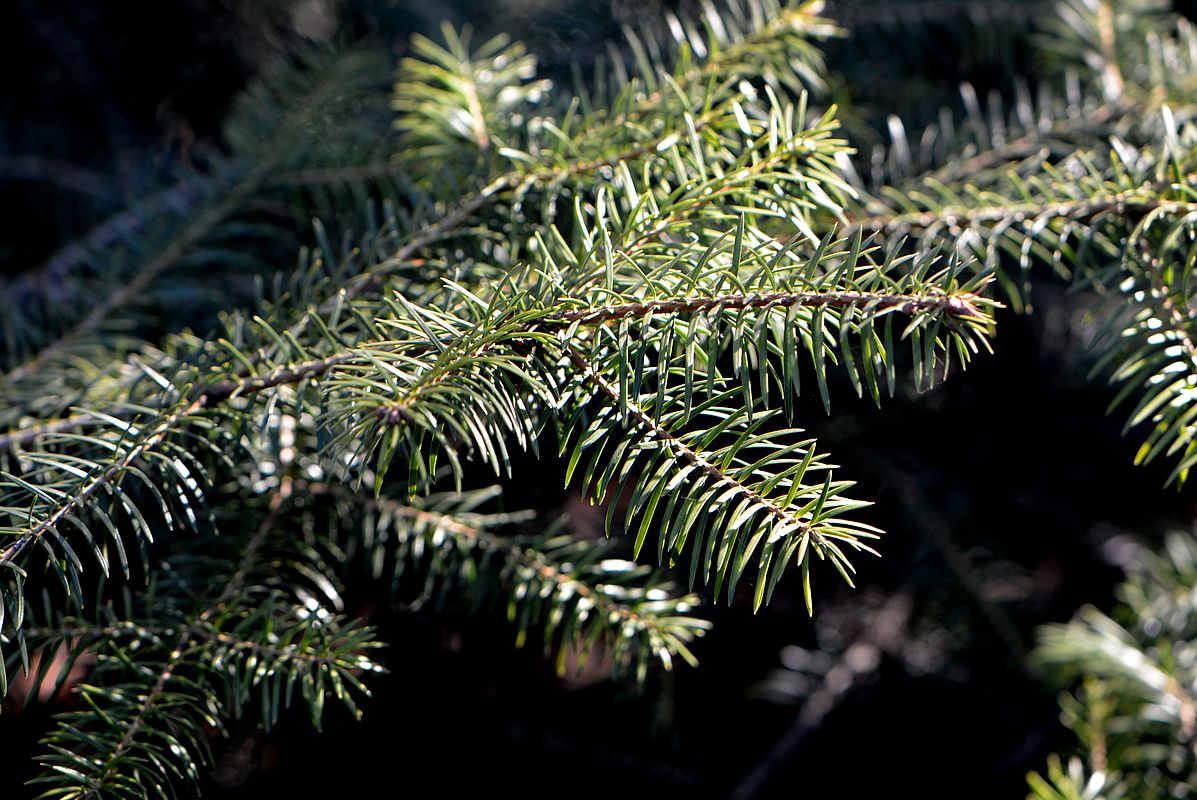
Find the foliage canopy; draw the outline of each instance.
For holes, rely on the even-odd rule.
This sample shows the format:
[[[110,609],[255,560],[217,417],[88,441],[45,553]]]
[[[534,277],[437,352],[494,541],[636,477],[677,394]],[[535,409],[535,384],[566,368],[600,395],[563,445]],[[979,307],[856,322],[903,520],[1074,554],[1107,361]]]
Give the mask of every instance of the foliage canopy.
[[[1194,263],[1197,33],[1154,1],[1066,0],[1042,28],[1053,59],[1043,83],[987,108],[965,87],[965,111],[913,136],[897,121],[870,163],[844,137],[820,46],[839,31],[814,1],[734,0],[633,32],[572,89],[545,78],[524,46],[445,28],[441,42],[417,36],[397,69],[373,50],[308,48],[288,55],[244,92],[224,131],[225,149],[129,205],[52,259],[43,274],[7,284],[0,355],[0,691],[55,692],[76,658],[95,660],[76,709],[63,714],[46,741],[40,785],[48,797],[139,797],[187,790],[207,759],[208,733],[252,703],[268,726],[293,698],[305,702],[317,726],[329,697],[356,711],[377,669],[378,632],[346,611],[346,583],[366,575],[397,598],[503,604],[521,642],[537,638],[565,670],[570,653],[603,653],[631,677],[694,660],[690,645],[707,630],[698,593],[729,600],[747,585],[758,608],[792,570],[811,611],[823,574],[852,582],[858,557],[882,547],[849,480],[801,427],[800,399],[814,397],[830,412],[832,375],[879,405],[905,381],[923,389],[990,348],[997,308],[1029,309],[1029,275],[1051,270],[1104,299],[1097,345],[1131,429],[1146,431],[1139,460],[1168,459],[1179,482],[1197,461],[1192,269]],[[566,481],[606,508],[607,529],[630,540],[633,558],[581,531],[503,507],[479,476],[518,477],[519,451],[548,457],[557,450]],[[1084,632],[1048,634],[1047,658],[1085,663]],[[1055,766],[1039,796],[1097,796]],[[1110,628],[1104,618],[1086,617],[1095,637]],[[1175,679],[1162,666],[1156,693]]]

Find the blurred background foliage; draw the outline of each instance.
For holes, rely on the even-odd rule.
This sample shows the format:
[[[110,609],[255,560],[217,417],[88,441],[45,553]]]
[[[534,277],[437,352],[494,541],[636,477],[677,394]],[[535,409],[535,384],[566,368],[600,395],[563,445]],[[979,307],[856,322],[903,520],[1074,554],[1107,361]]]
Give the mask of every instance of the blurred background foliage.
[[[1047,276],[1034,285],[1035,316],[1003,315],[995,354],[925,395],[903,394],[879,411],[841,387],[834,417],[812,402],[800,416],[862,484],[858,494],[878,500],[869,520],[887,531],[883,559],[863,563],[857,592],[829,585],[812,621],[795,586],[754,617],[747,602],[710,608],[717,626],[696,648],[703,667],[680,670],[639,690],[607,681],[602,663],[560,680],[536,649],[513,651],[509,631],[463,614],[427,609],[374,617],[391,646],[363,723],[333,715],[322,736],[297,723],[263,735],[250,721],[221,743],[204,794],[211,798],[246,796],[263,790],[303,796],[375,786],[436,785],[449,795],[484,788],[541,796],[565,787],[574,796],[683,791],[690,797],[781,797],[836,785],[838,796],[1012,797],[1025,794],[1025,774],[1072,745],[1054,693],[1028,665],[1037,625],[1068,620],[1084,602],[1111,611],[1129,538],[1157,546],[1168,529],[1188,529],[1197,511],[1197,485],[1164,491],[1167,466],[1131,467],[1137,445],[1105,411],[1114,392],[1088,380],[1086,303]],[[626,25],[635,27],[660,14],[658,0],[165,0],[151,4],[16,0],[0,8],[0,47],[7,77],[0,108],[0,274],[17,281],[85,232],[88,226],[207,152],[221,152],[220,128],[239,90],[267,63],[300,39],[379,42],[401,57],[414,31],[435,37],[442,21],[474,28],[477,42],[504,31],[538,55],[544,75],[567,82],[575,64],[584,72]],[[1044,65],[1032,45],[1037,1],[843,0],[825,8],[849,33],[828,46],[834,98],[865,168],[899,116],[910,130],[994,96],[1012,96],[1016,75],[1034,81]],[[19,796],[53,703],[2,719],[0,796]],[[559,488],[558,471],[542,463],[543,480],[507,488],[512,506],[601,516]],[[350,782],[329,764],[354,764]]]

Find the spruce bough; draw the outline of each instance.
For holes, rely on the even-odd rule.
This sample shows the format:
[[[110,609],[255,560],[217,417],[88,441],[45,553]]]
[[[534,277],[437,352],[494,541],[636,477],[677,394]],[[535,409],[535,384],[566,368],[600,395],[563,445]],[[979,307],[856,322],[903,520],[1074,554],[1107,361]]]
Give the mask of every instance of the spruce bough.
[[[446,27],[442,44],[417,36],[397,70],[371,51],[306,51],[289,57],[247,90],[225,129],[226,151],[103,223],[56,266],[70,270],[74,312],[18,283],[11,286],[0,386],[0,689],[52,693],[78,658],[93,662],[78,708],[62,715],[46,742],[39,783],[50,797],[148,797],[152,787],[193,784],[208,759],[208,733],[252,703],[269,726],[293,697],[304,700],[317,726],[328,698],[356,711],[379,664],[377,632],[345,608],[346,582],[365,574],[398,597],[503,603],[520,644],[535,636],[564,670],[568,653],[605,653],[617,672],[644,679],[651,670],[694,661],[690,646],[707,628],[698,596],[730,599],[745,586],[759,608],[792,571],[811,611],[823,574],[852,582],[858,554],[875,554],[881,532],[863,520],[850,482],[800,427],[799,400],[814,396],[829,411],[833,372],[878,405],[905,380],[922,389],[990,347],[999,306],[1026,307],[1031,272],[1054,269],[1113,302],[1099,343],[1132,425],[1148,425],[1140,460],[1170,458],[1181,481],[1197,458],[1188,265],[1192,262],[1194,145],[1185,77],[1196,74],[1194,34],[1183,22],[1090,0],[1061,3],[1052,46],[1072,59],[1061,71],[1061,93],[1019,94],[1009,111],[972,108],[958,131],[937,126],[911,145],[897,125],[892,146],[866,180],[831,106],[819,41],[838,33],[817,2],[734,0],[693,19],[666,15],[659,30],[630,33],[613,60],[570,91],[538,76],[534,57],[502,37],[479,45]],[[566,481],[606,508],[608,532],[625,535],[634,556],[527,511],[497,511],[496,490],[472,490],[480,474],[516,478],[517,450],[547,457],[556,448]],[[168,329],[172,304],[201,272],[212,333]]]

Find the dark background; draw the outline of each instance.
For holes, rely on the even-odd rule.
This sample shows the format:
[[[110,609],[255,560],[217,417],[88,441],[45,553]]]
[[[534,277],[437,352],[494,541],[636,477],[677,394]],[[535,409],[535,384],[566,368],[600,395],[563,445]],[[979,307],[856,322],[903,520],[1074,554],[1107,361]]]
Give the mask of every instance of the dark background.
[[[302,797],[382,786],[388,796],[410,792],[417,784],[451,796],[478,790],[581,797],[678,791],[689,797],[784,796],[835,786],[837,796],[1019,797],[1025,793],[1024,775],[1071,741],[1058,723],[1055,694],[1027,664],[1036,625],[1068,619],[1083,602],[1112,607],[1119,536],[1156,542],[1168,528],[1191,526],[1195,487],[1165,489],[1166,465],[1133,468],[1136,432],[1124,437],[1102,376],[1089,380],[1087,298],[1045,278],[1034,287],[1035,315],[1002,314],[995,351],[928,394],[903,391],[880,411],[854,398],[848,385],[833,386],[833,413],[809,404],[801,420],[860,484],[855,495],[876,499],[869,521],[886,530],[881,559],[862,559],[855,592],[824,580],[811,621],[793,579],[772,605],[754,616],[746,601],[708,609],[717,626],[697,647],[701,669],[682,669],[639,690],[602,680],[601,672],[559,680],[536,648],[515,651],[512,632],[495,618],[425,611],[380,615],[390,674],[376,680],[361,724],[331,714],[324,736],[313,733],[299,714],[266,736],[247,720],[213,743],[216,767],[205,781],[206,798],[249,796],[264,790]],[[292,37],[371,38],[401,55],[412,30],[435,35],[440,19],[475,25],[478,42],[503,29],[529,44],[552,76],[591,62],[609,37],[660,12],[660,3],[509,0],[504,2],[168,0],[146,3],[15,0],[0,11],[0,275],[32,270],[109,210],[153,186],[198,147],[219,147],[219,126],[237,91]],[[967,79],[981,94],[1010,91],[1012,76],[1036,74],[1028,2],[932,2],[831,3],[827,11],[850,26],[850,36],[828,46],[838,99],[850,102],[850,132],[866,152],[891,112],[918,128],[945,106],[958,107],[956,86]],[[23,782],[50,708],[0,717],[0,797],[33,796]],[[560,486],[556,464],[528,462],[508,501],[550,510],[579,506]]]

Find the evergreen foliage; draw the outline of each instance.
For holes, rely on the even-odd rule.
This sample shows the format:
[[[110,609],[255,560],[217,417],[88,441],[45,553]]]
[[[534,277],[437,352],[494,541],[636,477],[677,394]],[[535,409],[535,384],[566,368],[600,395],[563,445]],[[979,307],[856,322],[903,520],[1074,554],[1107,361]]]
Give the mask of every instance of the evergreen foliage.
[[[1190,533],[1172,532],[1160,554],[1127,540],[1113,543],[1128,575],[1119,592],[1121,603],[1112,616],[1087,606],[1068,624],[1045,626],[1037,658],[1063,681],[1080,683],[1078,691],[1062,696],[1063,721],[1077,735],[1083,754],[1069,759],[1066,768],[1059,757],[1050,762],[1047,781],[1038,775],[1031,776],[1032,797],[1047,800],[1072,797],[1137,798],[1190,797],[1197,788],[1197,763],[1192,745],[1197,734],[1197,708],[1194,704],[1195,667],[1193,594],[1197,581],[1197,542]]]
[[[1042,50],[1053,58],[1042,84],[985,104],[965,87],[964,109],[915,135],[893,120],[888,144],[862,155],[844,138],[820,48],[839,32],[816,1],[729,0],[632,32],[570,90],[543,77],[524,46],[445,28],[442,43],[417,36],[397,69],[367,48],[294,52],[243,93],[217,152],[99,224],[30,277],[4,285],[0,394],[0,689],[52,695],[79,659],[95,664],[45,742],[38,785],[48,797],[142,797],[188,793],[207,760],[209,734],[251,706],[268,726],[292,700],[304,702],[317,726],[330,697],[356,714],[376,670],[380,634],[345,608],[345,586],[366,575],[393,601],[504,607],[518,643],[538,639],[562,671],[599,654],[636,679],[693,659],[692,643],[708,629],[699,597],[729,600],[747,584],[758,608],[793,571],[811,611],[823,575],[852,583],[858,557],[881,547],[850,481],[801,427],[800,400],[814,397],[829,412],[835,375],[878,405],[905,383],[923,390],[990,347],[997,308],[1030,309],[1030,275],[1051,270],[1101,299],[1100,365],[1144,439],[1139,460],[1168,459],[1179,482],[1197,462],[1193,306],[1195,127],[1192,101],[1197,33],[1154,1],[1066,0],[1044,18]],[[1126,785],[1133,796],[1187,779],[1191,739],[1184,615],[1161,608],[1191,584],[1192,553],[1176,539],[1170,564],[1145,558],[1128,589],[1135,632],[1094,614],[1048,635],[1045,655],[1098,676],[1067,710],[1091,755],[1088,767],[1049,769],[1060,796],[1094,796],[1092,786]],[[503,509],[496,490],[474,488],[556,449],[565,480],[606,509],[608,533],[627,535],[634,561],[565,522]],[[1108,718],[1131,743],[1098,744]],[[1125,674],[1128,654],[1153,669]]]

